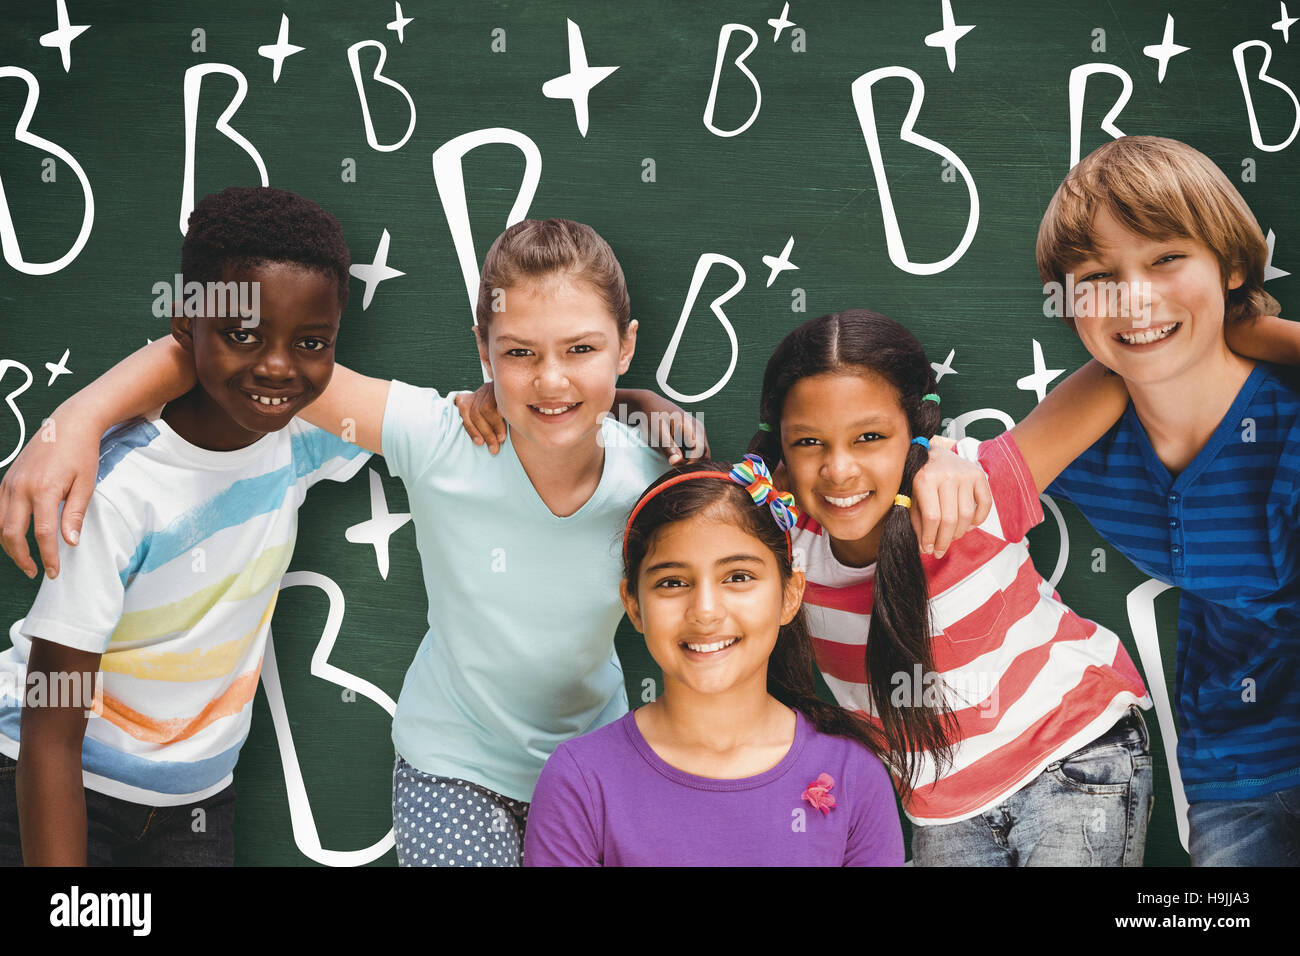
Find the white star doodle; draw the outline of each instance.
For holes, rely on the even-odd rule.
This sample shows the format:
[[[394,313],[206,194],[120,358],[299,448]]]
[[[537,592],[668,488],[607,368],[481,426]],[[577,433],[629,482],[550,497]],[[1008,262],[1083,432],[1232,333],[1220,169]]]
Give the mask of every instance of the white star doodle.
[[[800,269],[799,267],[791,262],[789,258],[794,242],[793,236],[790,236],[779,257],[774,257],[766,255],[762,256],[762,261],[771,271],[765,287],[770,288],[779,274],[784,271]]]
[[[959,25],[955,24],[950,0],[942,0],[943,29],[925,36],[924,42],[927,46],[942,48],[946,51],[947,64],[951,72],[955,72],[956,64],[956,44],[965,34],[974,29],[976,25]]]
[[[91,25],[71,25],[66,5],[66,0],[57,0],[57,13],[58,29],[42,35],[39,39],[40,45],[49,48],[56,48],[60,50],[62,62],[65,73],[70,72],[71,58],[71,42],[88,29]]]
[[[778,42],[782,31],[788,27],[792,27],[796,25],[793,21],[788,20],[789,3],[785,3],[779,18],[771,19],[767,19],[767,24],[774,28],[775,33],[773,43]]]
[[[571,20],[567,20],[569,59],[569,73],[549,80],[543,84],[542,91],[546,97],[554,99],[572,99],[577,125],[581,135],[585,138],[589,123],[588,96],[592,89],[620,67],[588,67],[580,27]]]
[[[67,368],[66,363],[70,355],[70,349],[65,349],[64,353],[57,364],[53,363],[45,363],[45,367],[50,373],[50,377],[47,383],[47,387],[53,384],[57,377],[64,374],[71,374],[71,370]]]
[[[1161,43],[1157,45],[1148,45],[1143,48],[1143,54],[1158,61],[1158,83],[1162,83],[1165,77],[1168,61],[1175,56],[1188,51],[1189,47],[1178,45],[1173,42],[1174,26],[1174,17],[1168,13]]]
[[[411,513],[389,513],[381,480],[374,468],[369,468],[371,518],[348,528],[345,533],[346,540],[352,543],[372,545],[375,549],[378,569],[382,579],[386,579],[389,568],[389,537],[411,519]]]
[[[350,274],[362,280],[365,284],[362,307],[364,312],[371,303],[376,288],[382,281],[406,275],[404,272],[392,268],[387,265],[387,258],[390,242],[390,233],[384,228],[373,262],[369,264],[355,264],[350,267]]]
[[[1271,228],[1267,234],[1266,239],[1268,255],[1265,267],[1264,281],[1269,281],[1278,278],[1290,275],[1291,273],[1276,267],[1272,265],[1275,243],[1275,233]]]
[[[1272,24],[1272,28],[1282,33],[1285,43],[1289,44],[1289,30],[1291,26],[1297,22],[1297,18],[1290,17],[1285,2],[1280,2],[1280,19]]]
[[[386,25],[387,29],[391,30],[397,33],[399,39],[399,43],[404,43],[404,28],[415,18],[404,17],[400,3],[395,1],[395,19]]]
[[[1044,399],[1047,385],[1064,373],[1064,369],[1046,369],[1041,346],[1037,340],[1033,340],[1034,361],[1035,369],[1033,374],[1023,377],[1017,381],[1017,389],[1036,392],[1038,403]]]
[[[955,349],[951,349],[945,361],[941,363],[930,363],[936,375],[936,385],[947,374],[960,374],[952,367],[952,363],[955,357]]]
[[[302,52],[305,48],[288,43],[288,37],[289,21],[287,15],[282,13],[278,36],[275,44],[258,46],[258,54],[273,61],[273,83],[278,83],[281,73],[283,61],[298,52]]]

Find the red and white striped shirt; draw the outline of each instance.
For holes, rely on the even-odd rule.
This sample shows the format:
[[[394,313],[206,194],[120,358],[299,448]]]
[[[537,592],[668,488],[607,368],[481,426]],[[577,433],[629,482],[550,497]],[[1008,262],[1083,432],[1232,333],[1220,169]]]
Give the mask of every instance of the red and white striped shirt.
[[[914,825],[952,823],[989,810],[1026,785],[1046,767],[1105,733],[1133,703],[1151,707],[1143,682],[1116,634],[1072,612],[1035,570],[1024,535],[1044,517],[1029,469],[1009,433],[991,441],[963,440],[957,448],[962,457],[978,462],[988,475],[994,506],[988,518],[953,544],[943,559],[921,556],[929,588],[936,674],[899,674],[892,677],[891,706],[918,705],[945,693],[957,726],[952,763],[938,780],[929,754],[923,756],[916,788],[903,808]],[[806,570],[805,606],[819,668],[838,703],[875,720],[875,711],[866,679],[865,648],[873,603],[875,565],[859,569],[842,565],[831,552],[830,537],[804,513],[791,537],[797,564]]]

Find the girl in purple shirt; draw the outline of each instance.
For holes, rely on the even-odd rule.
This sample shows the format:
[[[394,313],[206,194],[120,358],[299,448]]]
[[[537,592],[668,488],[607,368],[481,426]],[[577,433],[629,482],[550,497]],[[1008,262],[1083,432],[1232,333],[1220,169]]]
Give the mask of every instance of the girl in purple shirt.
[[[560,745],[545,765],[536,788],[526,831],[525,866],[784,865],[902,865],[903,843],[893,790],[870,725],[814,696],[812,648],[800,608],[805,576],[792,567],[788,530],[795,518],[792,497],[775,492],[761,460],[748,456],[742,464],[696,463],[668,473],[648,488],[631,514],[624,542],[623,603],[663,673],[664,691],[658,699],[612,724]]]

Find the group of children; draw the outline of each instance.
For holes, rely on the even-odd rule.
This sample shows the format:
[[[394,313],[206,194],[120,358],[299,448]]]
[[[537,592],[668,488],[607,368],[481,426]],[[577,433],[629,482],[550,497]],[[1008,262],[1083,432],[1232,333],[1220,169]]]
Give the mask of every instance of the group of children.
[[[12,688],[71,674],[99,681],[92,722],[82,701],[0,696],[0,863],[232,863],[232,768],[244,737],[278,585],[293,549],[297,508],[315,480],[347,480],[374,451],[406,485],[429,603],[428,629],[405,678],[394,720],[393,818],[399,865],[894,865],[905,860],[894,789],[912,823],[916,865],[1141,865],[1153,793],[1144,683],[1115,633],[1074,614],[1033,567],[1024,535],[1042,519],[1040,492],[1066,496],[1140,569],[1182,589],[1178,644],[1179,763],[1188,788],[1192,864],[1300,863],[1300,382],[1268,361],[1300,362],[1300,337],[1261,290],[1267,246],[1244,201],[1210,160],[1177,141],[1133,136],[1104,145],[1068,173],[1039,229],[1038,261],[1045,282],[1072,279],[1071,322],[1096,360],[1061,384],[1022,423],[993,441],[944,442],[933,369],[916,339],[898,323],[861,309],[820,316],[789,333],[767,362],[756,432],[744,459],[667,465],[659,451],[608,414],[637,341],[622,272],[608,245],[589,227],[563,220],[522,221],[498,237],[482,265],[477,344],[493,379],[475,400],[360,375],[332,361],[347,290],[348,256],[337,221],[309,202],[275,189],[228,189],[196,206],[182,252],[186,279],[260,282],[260,317],[173,318],[173,336],[136,353],[55,411],[59,441],[29,444],[1,485],[5,551],[33,577],[25,530],[31,513],[48,576],[0,662]],[[625,612],[664,674],[658,699],[630,713],[612,635]],[[617,393],[647,411],[674,408],[651,392]],[[1099,291],[1109,282],[1137,291],[1121,309]],[[210,808],[206,833],[191,832],[190,811]],[[815,695],[816,667],[837,703]]]

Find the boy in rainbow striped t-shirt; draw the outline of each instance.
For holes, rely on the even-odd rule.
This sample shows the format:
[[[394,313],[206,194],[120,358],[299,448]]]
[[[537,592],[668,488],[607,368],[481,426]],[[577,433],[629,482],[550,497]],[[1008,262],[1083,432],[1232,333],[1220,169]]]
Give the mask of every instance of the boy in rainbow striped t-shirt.
[[[50,568],[28,616],[11,628],[12,648],[0,654],[0,864],[233,865],[233,769],[246,734],[279,583],[294,551],[298,509],[309,486],[326,478],[344,482],[360,469],[368,453],[294,417],[326,388],[334,368],[334,345],[348,293],[349,254],[337,219],[293,193],[265,188],[232,188],[206,198],[193,210],[181,255],[186,282],[240,289],[239,302],[255,302],[253,314],[222,315],[221,300],[209,293],[201,310],[176,307],[171,330],[197,374],[197,386],[164,409],[159,420],[127,422],[103,436],[95,487],[77,548],[63,548],[59,565]],[[101,427],[94,410],[75,397],[54,413],[58,428]],[[132,377],[131,359],[103,379]]]

